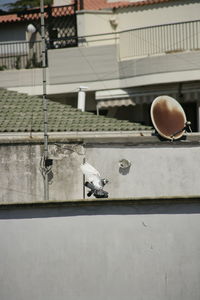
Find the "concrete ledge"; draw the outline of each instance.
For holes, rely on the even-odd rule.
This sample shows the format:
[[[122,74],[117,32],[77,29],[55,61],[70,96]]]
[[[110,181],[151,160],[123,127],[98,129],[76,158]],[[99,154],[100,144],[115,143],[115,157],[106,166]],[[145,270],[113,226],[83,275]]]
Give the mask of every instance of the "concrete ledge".
[[[113,144],[120,143],[127,143],[131,145],[140,144],[163,144],[172,145],[172,142],[169,140],[163,140],[157,135],[152,131],[128,131],[121,132],[62,132],[48,133],[49,139],[48,138],[49,143],[59,142],[64,143],[86,143],[84,144],[105,143]],[[0,133],[0,144],[43,144],[44,138],[43,133]],[[183,136],[180,140],[173,141],[173,144],[177,145],[194,144],[200,145],[200,132],[196,133],[188,133]]]
[[[127,204],[131,205],[142,204],[140,205],[155,204],[167,204],[196,203],[200,203],[200,195],[193,195],[184,197],[182,196],[166,197],[150,198],[152,197],[144,198],[118,198],[98,199],[94,198],[88,199],[77,199],[61,201],[48,201],[20,202],[0,203],[0,210],[5,209],[25,208],[50,207],[78,206],[99,205],[127,205]]]

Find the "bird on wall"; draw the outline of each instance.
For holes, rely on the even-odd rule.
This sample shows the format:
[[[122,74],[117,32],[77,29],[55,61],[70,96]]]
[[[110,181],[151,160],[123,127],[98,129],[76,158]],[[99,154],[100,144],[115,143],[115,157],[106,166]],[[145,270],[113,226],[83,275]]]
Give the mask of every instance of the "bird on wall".
[[[108,198],[108,192],[104,191],[103,188],[108,181],[106,178],[101,179],[100,173],[91,165],[89,163],[85,162],[83,165],[82,163],[80,167],[87,180],[84,184],[86,187],[90,189],[90,190],[87,194],[88,198],[89,197],[92,195],[93,195],[97,198]]]

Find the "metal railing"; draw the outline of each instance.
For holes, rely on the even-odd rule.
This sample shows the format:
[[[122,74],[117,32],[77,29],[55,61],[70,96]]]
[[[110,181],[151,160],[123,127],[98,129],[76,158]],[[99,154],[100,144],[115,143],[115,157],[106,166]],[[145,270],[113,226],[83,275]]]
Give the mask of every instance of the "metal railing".
[[[146,56],[162,54],[167,53],[172,53],[176,52],[200,50],[200,20],[196,20],[194,21],[182,22],[170,24],[140,28],[129,30],[121,31],[119,34],[120,43],[119,41],[120,55],[120,59],[127,59],[142,56]]]
[[[119,48],[119,56],[120,60],[130,59],[140,57],[188,51],[195,51],[200,50],[200,20],[195,20],[195,21],[175,23],[149,27],[140,28],[115,32],[77,37],[73,35],[49,40],[48,38],[46,41],[47,45],[47,49],[69,47],[73,45],[88,47],[88,46],[113,44],[117,44]],[[35,68],[42,67],[41,56],[42,56],[41,41],[28,42],[24,41],[25,42],[4,43],[0,43],[0,70],[12,69]]]
[[[0,43],[0,70],[18,69],[23,69],[38,68],[42,67],[42,56],[41,41],[36,41],[34,42],[24,42],[4,43]]]

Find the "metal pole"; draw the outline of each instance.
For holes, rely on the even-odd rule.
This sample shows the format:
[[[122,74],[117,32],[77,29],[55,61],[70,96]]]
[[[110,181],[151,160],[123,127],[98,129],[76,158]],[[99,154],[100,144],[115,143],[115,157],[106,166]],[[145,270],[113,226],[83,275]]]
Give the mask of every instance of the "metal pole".
[[[49,190],[48,175],[46,166],[46,162],[48,158],[48,120],[47,107],[48,105],[46,95],[46,50],[45,31],[44,12],[44,0],[40,0],[40,4],[41,22],[41,28],[42,48],[42,58],[43,78],[43,103],[44,123],[44,170],[44,200],[49,200]]]

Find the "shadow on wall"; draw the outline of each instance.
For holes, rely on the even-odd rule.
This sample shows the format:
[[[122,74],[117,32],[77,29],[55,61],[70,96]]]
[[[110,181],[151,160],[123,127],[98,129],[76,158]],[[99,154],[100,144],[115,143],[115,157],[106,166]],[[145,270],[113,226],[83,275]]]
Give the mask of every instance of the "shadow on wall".
[[[148,200],[139,200],[140,203],[133,200],[104,200],[99,200],[92,204],[90,203],[82,203],[84,202],[67,204],[65,203],[50,203],[51,207],[45,206],[39,203],[34,205],[35,204],[26,204],[21,207],[17,207],[17,205],[13,205],[13,207],[11,207],[4,209],[0,209],[0,219],[25,219],[40,218],[61,217],[102,215],[125,215],[158,214],[193,214],[200,213],[200,204],[199,199],[190,199],[186,200],[179,198],[181,199],[161,199],[156,201]]]

